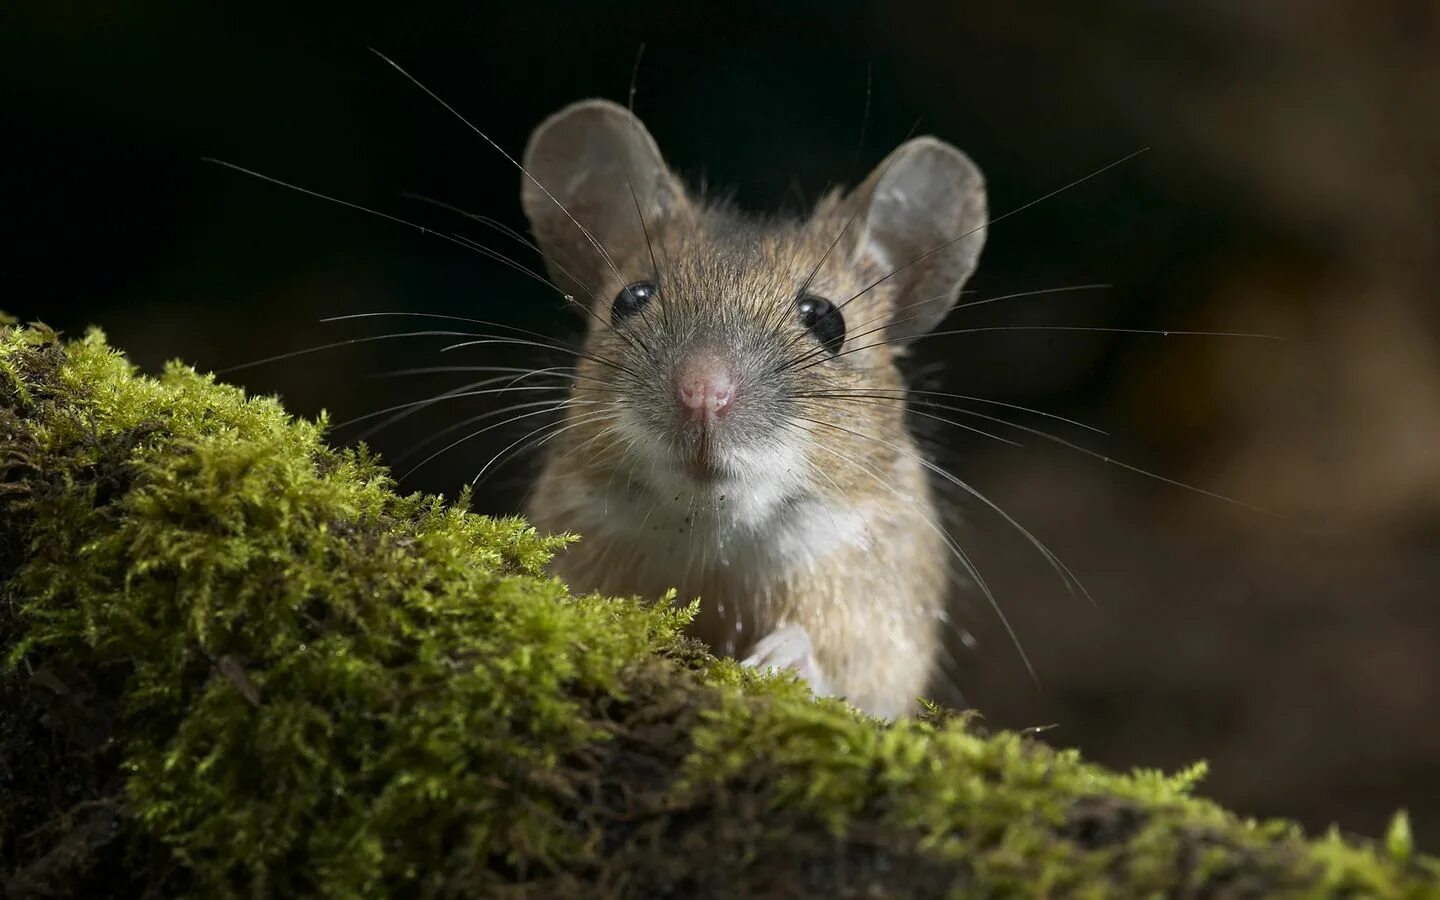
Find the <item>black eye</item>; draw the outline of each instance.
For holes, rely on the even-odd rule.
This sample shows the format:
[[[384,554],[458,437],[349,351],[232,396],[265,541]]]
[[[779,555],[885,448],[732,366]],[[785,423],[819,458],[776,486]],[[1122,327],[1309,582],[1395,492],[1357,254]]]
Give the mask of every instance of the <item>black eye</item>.
[[[621,290],[612,304],[611,319],[613,325],[643,309],[658,293],[658,287],[654,282],[640,281],[629,285]]]
[[[813,295],[804,295],[797,302],[797,308],[800,324],[812,333],[819,342],[832,353],[838,353],[845,339],[845,322],[842,314],[829,300]]]

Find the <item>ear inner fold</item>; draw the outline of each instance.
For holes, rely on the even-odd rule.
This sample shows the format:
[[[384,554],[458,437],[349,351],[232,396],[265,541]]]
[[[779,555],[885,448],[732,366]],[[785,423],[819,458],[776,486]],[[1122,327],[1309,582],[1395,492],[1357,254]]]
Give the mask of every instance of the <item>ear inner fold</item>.
[[[593,99],[571,104],[544,121],[531,136],[521,163],[530,176],[522,181],[522,205],[544,255],[552,278],[578,299],[589,299],[590,291],[617,280],[623,282],[644,275],[640,272],[612,272],[609,259],[633,259],[645,244],[646,227],[653,229],[662,219],[689,214],[690,206],[682,185],[666,165],[652,136],[638,119],[625,108],[607,100]]]
[[[855,250],[888,277],[874,290],[889,289],[897,299],[886,334],[888,339],[907,340],[932,330],[954,305],[962,287],[975,269],[986,235],[987,208],[984,178],[971,159],[952,146],[930,136],[911,140],[891,153],[855,192],[855,201],[868,205]]]

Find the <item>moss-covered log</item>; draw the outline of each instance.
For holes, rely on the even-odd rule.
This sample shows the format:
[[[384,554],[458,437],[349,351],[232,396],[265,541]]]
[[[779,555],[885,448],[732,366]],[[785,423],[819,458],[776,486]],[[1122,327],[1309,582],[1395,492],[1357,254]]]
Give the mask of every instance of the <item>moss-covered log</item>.
[[[687,897],[1174,896],[1440,896],[1440,866],[1412,852],[1402,816],[1383,844],[1304,836],[1290,824],[1245,822],[1189,792],[1200,772],[1114,774],[1015,734],[984,735],[962,717],[941,715],[886,725],[709,656],[682,638],[686,611],[638,600],[572,596],[541,569],[565,540],[538,536],[521,521],[479,517],[433,497],[397,495],[383,468],[364,452],[327,448],[322,424],[292,419],[278,406],[174,365],[159,378],[141,377],[96,334],[65,344],[43,327],[0,329],[0,883],[10,896],[587,896]]]

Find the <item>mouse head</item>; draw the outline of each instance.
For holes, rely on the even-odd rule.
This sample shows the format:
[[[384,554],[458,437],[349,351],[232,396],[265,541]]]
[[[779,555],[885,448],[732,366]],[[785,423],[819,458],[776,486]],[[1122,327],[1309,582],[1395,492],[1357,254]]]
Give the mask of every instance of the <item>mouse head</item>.
[[[909,341],[933,328],[950,310],[977,261],[985,237],[986,205],[982,175],[965,154],[932,137],[912,139],[893,152],[852,192],[828,196],[804,221],[750,219],[695,197],[670,170],[649,132],[628,110],[606,100],[589,100],[564,108],[537,127],[525,151],[522,202],[552,279],[587,311],[588,331],[569,416],[574,426],[561,443],[600,475],[629,469],[657,494],[728,496],[766,508],[799,495],[853,490],[915,451],[903,428],[903,384],[894,361]]]

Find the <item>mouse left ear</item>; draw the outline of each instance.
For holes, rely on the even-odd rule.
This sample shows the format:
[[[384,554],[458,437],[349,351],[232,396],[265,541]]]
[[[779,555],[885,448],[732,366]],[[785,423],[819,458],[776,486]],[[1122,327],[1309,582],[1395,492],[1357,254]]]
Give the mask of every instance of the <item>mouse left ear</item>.
[[[679,179],[668,168],[652,135],[626,107],[600,98],[575,103],[548,117],[532,134],[523,155],[522,205],[547,262],[552,279],[578,298],[614,277],[611,261],[647,257],[647,226],[690,215],[692,206]]]
[[[961,289],[975,269],[986,237],[987,205],[984,179],[978,167],[963,152],[932,136],[912,139],[893,151],[852,194],[852,201],[866,205],[857,218],[860,228],[853,247],[856,257],[873,265],[897,298],[886,333],[888,339],[908,340],[933,329],[954,305]]]

